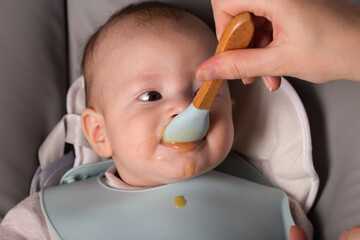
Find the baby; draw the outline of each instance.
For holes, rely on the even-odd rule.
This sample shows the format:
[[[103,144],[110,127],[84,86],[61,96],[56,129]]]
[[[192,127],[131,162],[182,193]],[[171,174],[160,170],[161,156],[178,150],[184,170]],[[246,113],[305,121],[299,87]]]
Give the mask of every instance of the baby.
[[[83,62],[86,96],[86,108],[81,115],[84,133],[93,150],[100,156],[112,158],[115,165],[106,172],[104,181],[109,187],[126,190],[143,189],[182,181],[199,176],[213,169],[223,162],[232,147],[234,132],[232,118],[232,104],[227,82],[223,84],[210,113],[210,128],[203,141],[175,146],[167,146],[162,143],[163,131],[172,118],[184,110],[191,102],[201,83],[195,79],[195,69],[215,52],[217,41],[213,32],[204,22],[187,12],[167,5],[155,3],[144,3],[139,5],[132,5],[114,14],[90,39],[85,48]],[[49,226],[41,208],[39,192],[24,200],[7,214],[0,227],[0,234],[3,239],[57,239],[56,234]]]
[[[206,137],[202,142],[183,144],[180,149],[175,149],[162,144],[163,131],[171,119],[185,109],[191,102],[201,83],[195,79],[195,70],[202,62],[214,53],[217,43],[215,35],[205,23],[187,12],[165,6],[148,8],[145,4],[141,9],[130,7],[115,15],[98,31],[93,35],[85,49],[83,64],[86,90],[86,108],[82,113],[82,122],[85,135],[93,150],[99,155],[113,158],[119,176],[125,183],[135,186],[155,186],[177,182],[198,176],[214,168],[222,162],[230,151],[233,140],[232,105],[228,87],[225,83],[216,100],[210,114],[211,127]]]

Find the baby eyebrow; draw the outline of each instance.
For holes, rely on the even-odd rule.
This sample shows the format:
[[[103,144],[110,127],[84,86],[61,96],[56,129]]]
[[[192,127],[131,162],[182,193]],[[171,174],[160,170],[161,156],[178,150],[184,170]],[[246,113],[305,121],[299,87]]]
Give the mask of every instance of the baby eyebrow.
[[[141,75],[141,76],[130,79],[124,83],[122,87],[124,92],[128,92],[137,93],[140,91],[147,89],[150,91],[151,89],[158,88],[159,86],[159,76],[157,75]]]
[[[126,82],[130,84],[133,83],[149,82],[150,81],[155,83],[158,82],[159,79],[161,79],[162,75],[158,73],[139,73],[134,77],[130,79]]]

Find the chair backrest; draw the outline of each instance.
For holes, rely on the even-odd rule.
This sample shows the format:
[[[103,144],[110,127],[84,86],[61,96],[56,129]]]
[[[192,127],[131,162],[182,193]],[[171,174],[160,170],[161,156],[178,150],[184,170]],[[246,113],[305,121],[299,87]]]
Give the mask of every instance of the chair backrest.
[[[0,2],[0,30],[1,34],[0,41],[1,48],[0,65],[0,203],[0,221],[8,210],[28,195],[31,179],[38,164],[37,152],[40,145],[50,131],[65,112],[65,98],[68,85],[67,34],[66,30],[65,5],[64,1],[52,1],[42,0],[25,2],[6,0]]]

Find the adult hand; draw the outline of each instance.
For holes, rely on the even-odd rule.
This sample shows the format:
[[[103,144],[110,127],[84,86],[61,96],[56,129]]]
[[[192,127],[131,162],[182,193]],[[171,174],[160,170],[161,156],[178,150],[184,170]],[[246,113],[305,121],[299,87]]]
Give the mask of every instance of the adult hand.
[[[217,36],[220,37],[226,26],[232,18],[240,13],[247,11],[252,12],[255,16],[255,39],[253,48],[225,52],[212,57],[200,65],[197,71],[197,78],[203,81],[221,79],[242,79],[245,84],[251,83],[255,76],[262,76],[267,87],[271,90],[276,90],[280,85],[280,78],[275,76],[292,76],[316,83],[322,83],[337,79],[360,80],[359,64],[360,60],[360,7],[348,0],[218,0],[212,0]]]
[[[289,240],[307,240],[306,234],[305,233],[301,228],[296,226],[292,226],[290,229]]]
[[[348,231],[343,232],[340,237],[339,240],[359,240],[360,238],[360,226],[355,226],[357,227],[354,227]]]
[[[349,230],[344,232],[340,235],[339,240],[360,240],[360,226],[355,226]],[[306,234],[305,233],[301,228],[296,226],[292,226],[290,229],[290,233],[289,240],[307,240]]]

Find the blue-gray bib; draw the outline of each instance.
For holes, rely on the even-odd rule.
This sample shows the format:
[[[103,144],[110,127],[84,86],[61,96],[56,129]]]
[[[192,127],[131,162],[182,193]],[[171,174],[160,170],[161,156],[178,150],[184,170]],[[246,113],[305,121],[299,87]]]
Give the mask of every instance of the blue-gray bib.
[[[260,239],[288,239],[289,229],[294,223],[290,213],[287,196],[283,191],[273,187],[251,166],[234,154],[230,154],[227,160],[215,170],[193,179],[181,182],[143,190],[129,191],[114,189],[105,185],[102,180],[103,175],[72,183],[44,189],[40,195],[43,212],[49,225],[60,239],[94,239],[99,240],[112,239],[157,239],[201,240]],[[173,204],[176,196],[182,196],[186,201],[186,206],[179,208]]]

